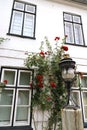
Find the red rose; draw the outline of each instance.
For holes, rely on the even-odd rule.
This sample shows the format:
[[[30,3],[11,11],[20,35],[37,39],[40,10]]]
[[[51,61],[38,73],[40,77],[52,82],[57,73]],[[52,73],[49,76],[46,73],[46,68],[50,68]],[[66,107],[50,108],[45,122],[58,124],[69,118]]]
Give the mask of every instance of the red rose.
[[[36,77],[38,81],[38,86],[41,88],[43,88],[43,75],[37,75]]]
[[[54,41],[55,39],[55,41],[60,40],[60,37],[55,37]]]
[[[45,52],[45,56],[46,55],[49,53]]]
[[[37,75],[36,78],[41,81],[42,79],[43,81],[43,75]]]
[[[38,87],[43,88],[43,83],[39,83],[38,86]]]
[[[2,81],[6,84],[8,83],[8,80],[6,80]]]
[[[40,55],[43,55],[43,57],[45,53],[42,51],[41,50]]]
[[[63,51],[68,51],[68,47],[67,46],[62,46],[61,49],[65,50]]]
[[[56,88],[56,84],[54,82],[50,82],[50,84],[52,88]]]

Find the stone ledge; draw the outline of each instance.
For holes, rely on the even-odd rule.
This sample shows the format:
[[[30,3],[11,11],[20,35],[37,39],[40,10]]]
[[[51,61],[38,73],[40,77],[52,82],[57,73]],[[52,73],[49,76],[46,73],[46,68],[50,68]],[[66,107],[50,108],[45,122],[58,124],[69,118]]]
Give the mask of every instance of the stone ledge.
[[[82,113],[80,109],[75,110],[71,109],[63,109],[61,110],[62,118],[62,130],[84,130],[83,126]]]

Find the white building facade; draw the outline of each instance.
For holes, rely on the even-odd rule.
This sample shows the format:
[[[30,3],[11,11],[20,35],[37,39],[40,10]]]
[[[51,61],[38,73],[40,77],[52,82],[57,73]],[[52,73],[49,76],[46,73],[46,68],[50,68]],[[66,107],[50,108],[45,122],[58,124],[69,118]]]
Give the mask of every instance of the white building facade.
[[[76,61],[77,67],[77,71],[83,73],[83,77],[80,81],[82,90],[79,89],[79,87],[73,87],[73,91],[80,106],[82,110],[83,120],[85,129],[87,126],[87,54],[87,35],[86,37],[87,29],[87,23],[86,25],[87,17],[87,1],[71,0],[17,0],[0,0],[0,37],[8,39],[0,44],[0,71],[1,69],[0,77],[1,82],[4,80],[8,80],[7,86],[0,94],[0,129],[2,130],[7,129],[22,130],[30,130],[34,129],[34,125],[31,126],[31,118],[32,114],[31,109],[31,99],[32,91],[28,83],[33,80],[33,73],[34,75],[33,69],[29,70],[25,67],[24,62],[27,56],[26,54],[32,52],[39,52],[39,48],[42,41],[46,35],[53,46],[55,42],[54,39],[57,36],[63,39],[64,35],[68,35],[66,43],[69,49],[69,53],[72,59]],[[42,130],[39,126],[37,130]]]

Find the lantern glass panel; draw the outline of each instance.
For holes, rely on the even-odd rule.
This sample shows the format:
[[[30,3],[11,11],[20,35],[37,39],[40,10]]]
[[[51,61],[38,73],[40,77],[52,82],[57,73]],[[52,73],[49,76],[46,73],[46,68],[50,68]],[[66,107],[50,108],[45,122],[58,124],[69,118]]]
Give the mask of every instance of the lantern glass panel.
[[[67,80],[72,80],[73,79],[75,75],[74,70],[75,69],[71,68],[65,69],[65,67],[62,71],[62,75],[63,79],[69,81]]]

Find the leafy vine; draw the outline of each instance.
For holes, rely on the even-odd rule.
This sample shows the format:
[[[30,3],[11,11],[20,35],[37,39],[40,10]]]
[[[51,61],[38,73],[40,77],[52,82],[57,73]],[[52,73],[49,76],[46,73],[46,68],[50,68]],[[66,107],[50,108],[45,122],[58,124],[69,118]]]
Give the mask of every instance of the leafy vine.
[[[46,129],[47,130],[52,130],[54,127],[54,130],[57,128],[59,130],[61,130],[61,109],[64,104],[66,100],[66,96],[65,92],[66,92],[62,78],[61,73],[61,71],[59,67],[59,63],[64,54],[66,54],[66,51],[68,51],[68,47],[64,45],[66,40],[67,36],[64,36],[61,43],[59,43],[60,39],[60,37],[55,37],[55,46],[53,49],[47,37],[45,37],[44,41],[41,42],[40,51],[39,53],[34,53],[28,54],[28,57],[26,58],[25,65],[29,68],[33,67],[35,70],[35,74],[33,86],[32,87],[32,83],[30,83],[31,87],[35,90],[35,92],[33,96],[33,104],[34,108],[36,106],[43,111],[50,111],[50,115],[48,119],[48,125]]]

